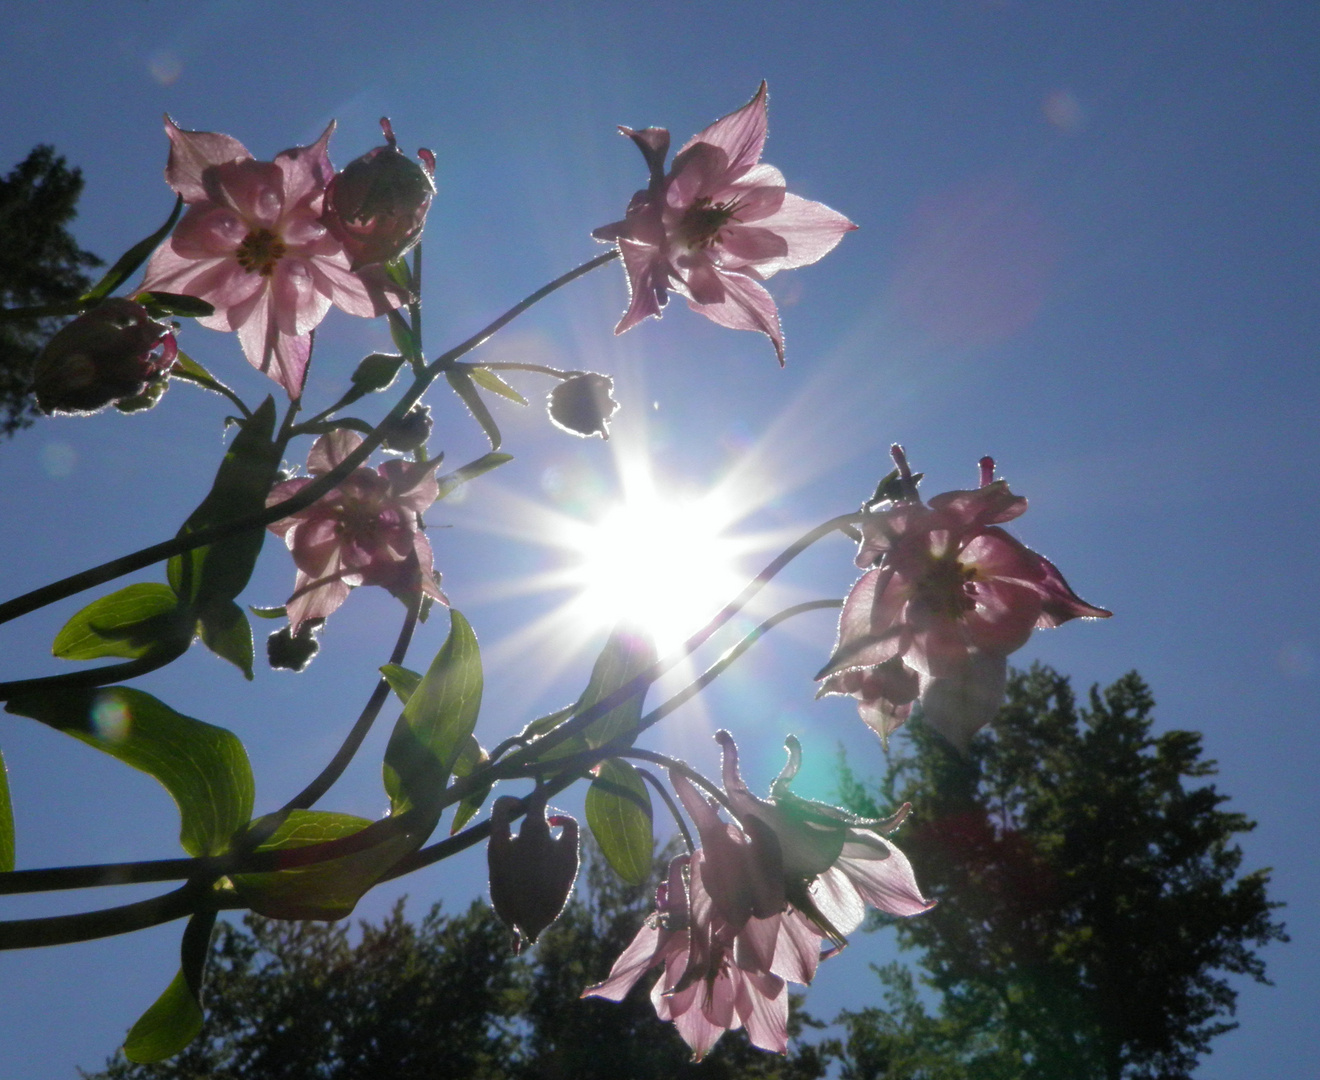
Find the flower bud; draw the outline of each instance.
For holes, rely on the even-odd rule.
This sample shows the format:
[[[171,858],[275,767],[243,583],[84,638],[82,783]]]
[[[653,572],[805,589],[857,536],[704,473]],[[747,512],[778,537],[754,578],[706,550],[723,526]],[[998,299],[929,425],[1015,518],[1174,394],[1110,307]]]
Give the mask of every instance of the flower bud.
[[[324,624],[324,618],[305,619],[295,634],[289,625],[269,635],[267,643],[268,660],[272,669],[302,672],[318,652],[320,647],[316,635]]]
[[[552,422],[561,429],[585,438],[597,434],[608,440],[608,422],[620,405],[612,399],[613,381],[609,376],[586,371],[567,378],[552,390],[548,399],[548,409]]]
[[[428,406],[419,404],[414,406],[403,417],[387,426],[383,444],[386,450],[402,453],[410,452],[425,444],[430,436],[433,424]]]
[[[387,142],[350,163],[334,177],[326,189],[322,222],[344,244],[354,272],[368,265],[393,261],[411,248],[420,237],[435,188],[433,178],[435,158],[430,151],[420,150],[421,165],[404,156],[399,150],[387,117],[380,120]]]
[[[559,916],[572,889],[578,869],[578,826],[574,818],[564,815],[545,816],[545,804],[531,799],[517,838],[510,835],[510,823],[520,804],[519,799],[504,796],[496,799],[491,812],[491,831],[488,847],[489,880],[492,905],[499,916],[515,933],[514,949],[519,952],[524,944],[534,943],[541,932]],[[551,825],[562,829],[558,838],[551,837]]]
[[[143,306],[125,298],[116,297],[105,301],[70,322],[53,336],[37,359],[34,374],[34,389],[39,407],[46,413],[92,413],[112,402],[144,394],[149,384],[160,379],[173,363],[178,351],[171,325],[153,320]]]

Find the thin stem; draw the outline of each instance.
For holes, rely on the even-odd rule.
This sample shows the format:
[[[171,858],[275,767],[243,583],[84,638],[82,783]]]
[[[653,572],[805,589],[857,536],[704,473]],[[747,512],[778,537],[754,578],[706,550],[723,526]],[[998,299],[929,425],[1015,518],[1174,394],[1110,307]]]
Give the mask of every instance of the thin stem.
[[[0,683],[0,701],[6,701],[24,694],[53,690],[98,687],[135,678],[170,664],[188,650],[189,642],[184,643],[125,662],[47,676]]]
[[[309,808],[323,796],[342,774],[357,752],[388,698],[391,691],[388,681],[381,677],[358,719],[336,754],[317,777],[280,809],[279,814],[286,814],[293,810]],[[388,663],[397,665],[403,663],[417,624],[423,594],[419,587],[408,607],[406,617]]]
[[[49,584],[0,604],[0,624],[85,590],[107,582],[170,557],[243,533],[263,527],[308,507],[349,476],[380,445],[393,424],[402,419],[432,383],[460,357],[473,350],[523,312],[563,286],[618,257],[618,249],[612,249],[543,286],[476,333],[432,362],[371,434],[336,467],[306,485],[288,499],[251,515],[166,540]]]
[[[682,760],[640,748],[631,748],[617,752],[618,756],[629,757],[649,761],[681,774],[708,793],[727,810],[736,817],[735,813],[724,790]]]
[[[218,381],[190,373],[176,367],[169,372],[171,379],[180,379],[190,382],[203,388],[223,395],[240,411],[245,419],[250,419],[252,414],[250,410],[240,397],[226,385]]]
[[[0,950],[68,944],[126,933],[171,921],[193,913],[197,908],[198,890],[190,883],[171,892],[143,901],[96,911],[59,916],[12,920],[0,922]]]
[[[782,622],[797,615],[816,610],[837,609],[842,608],[843,600],[827,599],[801,603],[782,610],[766,620],[723,654],[705,671],[697,679],[640,719],[637,729],[638,733],[652,726],[702,691],[731,665],[766,633]]]
[[[638,768],[637,772],[646,782],[650,783],[667,807],[682,836],[689,854],[693,853],[696,848],[686,824],[673,798],[666,787],[649,770]]]
[[[192,858],[172,859],[21,870],[0,874],[0,895],[87,888],[187,879],[197,875],[204,860]]]

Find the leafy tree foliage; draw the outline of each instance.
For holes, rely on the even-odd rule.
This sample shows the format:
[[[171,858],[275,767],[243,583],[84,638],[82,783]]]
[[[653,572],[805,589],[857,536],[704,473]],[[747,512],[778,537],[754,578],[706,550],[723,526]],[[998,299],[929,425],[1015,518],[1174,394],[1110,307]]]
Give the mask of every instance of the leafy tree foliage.
[[[80,248],[66,228],[76,215],[76,205],[84,183],[80,169],[69,167],[50,145],[38,145],[12,171],[0,179],[0,308],[34,307],[74,300],[89,288],[91,281],[82,271],[102,264],[97,256]],[[58,320],[33,318],[0,321],[0,434],[9,435],[31,423],[36,404],[31,391],[31,377],[37,354],[58,327]]]
[[[800,1046],[786,1059],[752,1048],[740,1031],[726,1036],[699,1065],[670,1025],[657,1019],[644,986],[620,1004],[578,997],[585,986],[602,979],[652,907],[653,888],[619,884],[593,852],[586,861],[586,886],[530,954],[518,959],[510,950],[511,934],[481,901],[460,915],[446,915],[437,904],[418,925],[405,919],[402,903],[378,927],[364,923],[354,941],[346,921],[336,925],[272,921],[249,915],[241,927],[219,924],[205,978],[207,1017],[201,1036],[176,1058],[154,1065],[133,1065],[117,1054],[102,1073],[82,1074],[88,1080],[429,1080],[451,1077],[478,1080],[592,1080],[598,1078],[641,1080],[812,1080],[823,1076],[828,1059],[817,1047]]]
[[[1268,870],[1239,875],[1243,855],[1233,838],[1255,827],[1245,815],[1222,808],[1228,797],[1198,780],[1215,773],[1215,762],[1202,759],[1201,737],[1185,730],[1153,734],[1153,696],[1137,673],[1127,675],[1079,707],[1067,678],[1046,667],[1015,674],[993,732],[981,735],[964,758],[919,723],[910,728],[909,751],[892,758],[879,805],[910,801],[914,810],[900,837],[925,892],[940,904],[923,917],[896,923],[901,945],[921,951],[920,965],[942,1000],[938,1017],[928,1016],[907,973],[893,968],[881,972],[891,1010],[855,1012],[842,1017],[850,1033],[845,1080],[1021,1077],[1045,1080],[1162,1080],[1188,1076],[1215,1037],[1229,1030],[1237,994],[1228,976],[1245,975],[1267,983],[1258,947],[1286,937],[1267,896]],[[844,768],[844,800],[862,813],[879,810],[863,785]]]

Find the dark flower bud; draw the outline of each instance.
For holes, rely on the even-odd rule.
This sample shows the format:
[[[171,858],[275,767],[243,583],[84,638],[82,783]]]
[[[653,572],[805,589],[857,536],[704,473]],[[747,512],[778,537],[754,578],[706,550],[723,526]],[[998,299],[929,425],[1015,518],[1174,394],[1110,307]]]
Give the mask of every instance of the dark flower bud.
[[[350,163],[332,179],[325,192],[322,222],[344,244],[354,272],[368,265],[393,261],[411,248],[420,237],[435,188],[433,177],[435,160],[430,151],[420,150],[421,166],[400,152],[387,117],[380,122],[387,142]]]
[[[287,626],[269,635],[267,643],[268,660],[271,668],[302,672],[320,649],[316,636],[326,621],[321,617],[303,620],[295,635]]]
[[[541,932],[559,916],[572,889],[578,869],[578,826],[574,818],[564,815],[545,816],[545,802],[531,800],[517,838],[510,835],[510,823],[522,803],[516,798],[502,796],[495,801],[491,813],[491,831],[488,847],[489,880],[492,905],[503,922],[515,931],[514,948],[519,952],[524,944],[534,943]],[[550,826],[560,827],[562,833],[556,838],[551,835]]]
[[[574,375],[564,380],[551,391],[548,398],[548,409],[551,420],[559,428],[584,438],[597,434],[608,440],[608,422],[620,405],[612,399],[613,382],[610,377],[591,371]]]
[[[34,373],[34,389],[39,407],[46,413],[91,413],[115,401],[144,394],[149,384],[159,380],[173,363],[178,352],[171,325],[153,320],[144,307],[128,299],[116,297],[106,300],[66,325],[52,337],[38,358]]]
[[[418,404],[400,419],[390,424],[387,428],[383,443],[384,448],[391,451],[402,453],[410,452],[424,445],[429,438],[432,428],[432,421],[429,407]]]

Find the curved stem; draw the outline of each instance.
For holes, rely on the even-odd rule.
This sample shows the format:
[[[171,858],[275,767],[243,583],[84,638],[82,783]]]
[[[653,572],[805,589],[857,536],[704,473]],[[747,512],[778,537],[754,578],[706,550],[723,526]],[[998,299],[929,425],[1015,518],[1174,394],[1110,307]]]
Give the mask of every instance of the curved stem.
[[[208,378],[185,371],[176,367],[169,371],[170,379],[179,379],[190,382],[200,387],[223,395],[240,411],[245,419],[251,419],[251,411],[238,395],[226,385],[212,378]]]
[[[0,921],[0,950],[67,944],[126,933],[171,921],[193,913],[197,908],[198,890],[190,883],[171,892],[143,901],[96,911],[59,916]]]
[[[52,583],[0,604],[0,624],[62,599],[170,557],[245,532],[257,530],[312,505],[354,471],[380,445],[392,425],[402,419],[438,376],[453,366],[454,361],[480,345],[524,311],[563,286],[618,257],[618,249],[611,249],[535,291],[475,334],[431,363],[371,434],[336,467],[310,482],[288,499],[261,512],[167,540]]]
[[[320,799],[342,774],[357,752],[388,698],[391,689],[387,680],[381,677],[354,726],[335,755],[318,776],[280,809],[278,813],[285,814],[296,809],[307,809]],[[408,607],[406,617],[388,663],[398,665],[405,659],[417,623],[423,596],[419,587]]]
[[[801,603],[782,610],[766,620],[724,653],[705,671],[697,679],[639,720],[638,733],[652,726],[698,694],[771,629],[790,618],[810,611],[842,608],[843,600],[829,599]]]
[[[134,678],[167,665],[185,653],[191,641],[125,662],[47,676],[0,683],[0,701],[7,701],[22,694],[51,690],[98,687]]]
[[[22,870],[0,873],[0,895],[7,895],[48,891],[91,888],[187,879],[198,875],[204,860],[192,858],[173,859]]]
[[[667,807],[682,836],[689,854],[693,853],[696,849],[688,828],[673,798],[666,787],[648,770],[639,768],[635,769],[641,777],[653,787]]]

